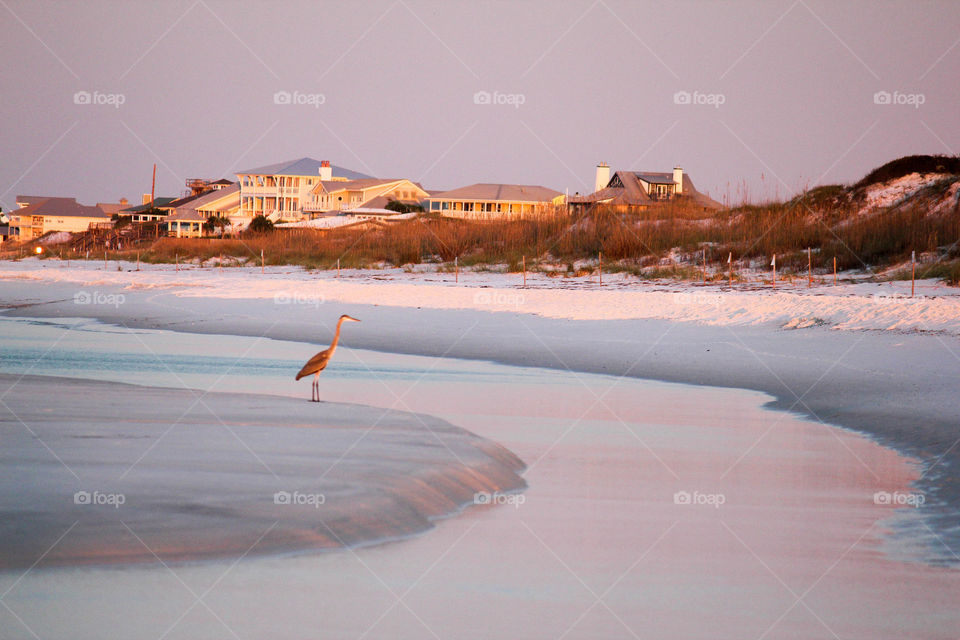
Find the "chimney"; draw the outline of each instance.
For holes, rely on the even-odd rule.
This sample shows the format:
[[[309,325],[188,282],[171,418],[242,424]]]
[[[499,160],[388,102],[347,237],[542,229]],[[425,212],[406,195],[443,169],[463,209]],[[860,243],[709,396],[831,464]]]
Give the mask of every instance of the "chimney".
[[[596,172],[595,191],[599,191],[602,189],[606,188],[610,180],[610,167],[604,162],[602,162],[596,166]]]
[[[151,194],[147,193],[146,193],[142,195],[142,200],[141,204],[143,205],[147,204],[151,202]]]
[[[328,181],[332,179],[332,169],[329,160],[322,160],[319,170],[320,181]]]
[[[681,194],[683,189],[683,171],[681,167],[675,166],[673,170],[673,180],[676,186],[675,191],[676,194]]]

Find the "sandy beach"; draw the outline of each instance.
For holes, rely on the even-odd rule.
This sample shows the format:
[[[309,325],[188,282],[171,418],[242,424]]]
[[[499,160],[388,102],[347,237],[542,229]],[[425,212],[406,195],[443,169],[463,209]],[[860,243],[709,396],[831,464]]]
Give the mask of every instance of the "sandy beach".
[[[767,394],[454,359],[373,352],[345,346],[322,391],[339,402],[317,408],[289,375],[307,344],[268,339],[137,329],[75,319],[25,320],[4,319],[4,365],[14,357],[33,369],[6,399],[81,478],[79,482],[24,428],[6,430],[4,511],[31,528],[33,542],[54,548],[36,568],[0,571],[5,603],[41,637],[96,638],[107,628],[127,638],[218,637],[232,629],[256,636],[295,637],[308,633],[339,637],[475,637],[479,631],[513,637],[621,637],[632,632],[649,637],[875,638],[894,628],[908,637],[950,638],[960,584],[957,571],[924,563],[925,546],[903,532],[922,528],[921,510],[876,503],[875,493],[911,495],[922,470],[919,463],[854,433],[765,408]],[[351,501],[346,512],[390,514],[395,507],[370,487],[397,488],[400,477],[450,457],[442,447],[425,447],[421,424],[410,424],[410,410],[438,428],[458,453],[490,461],[474,444],[497,442],[525,462],[526,491],[437,520],[425,534],[388,544],[330,551],[322,523],[339,523],[328,514],[346,481],[373,500]],[[335,455],[354,425],[378,417],[392,405],[391,428],[372,430],[373,440],[350,455],[334,492],[318,467]],[[171,411],[193,396],[200,391],[213,413],[199,407],[154,446],[126,477],[117,479],[169,425]],[[293,485],[307,496],[322,489],[331,497],[321,508],[274,505],[272,491]],[[127,497],[123,505],[75,505],[72,491],[97,488]],[[11,613],[0,613],[12,637],[31,637]],[[411,522],[408,509],[400,520],[375,519],[379,530]],[[48,376],[62,362],[72,363],[71,379]],[[107,403],[79,401],[105,387],[110,391]],[[114,558],[91,557],[90,546],[112,549]],[[138,370],[137,386],[115,384]],[[436,498],[414,500],[422,513]],[[148,546],[157,557],[137,557]],[[132,409],[150,399],[149,410]],[[214,416],[234,429],[240,442]]]
[[[21,379],[5,399],[4,495],[6,562],[0,581],[4,602],[42,637],[97,638],[105,625],[126,637],[216,637],[236,627],[257,635],[408,638],[474,636],[477,630],[509,637],[675,637],[876,638],[895,628],[899,637],[952,638],[960,589],[954,546],[955,381],[950,332],[839,328],[818,324],[788,330],[778,317],[728,325],[651,318],[577,319],[484,308],[486,296],[464,309],[427,308],[444,283],[408,283],[402,300],[387,296],[390,280],[352,283],[377,303],[357,303],[313,273],[268,273],[273,295],[255,273],[203,271],[98,272],[26,264],[1,271],[3,381]],[[328,404],[308,404],[309,385],[291,380],[302,359],[328,340],[334,319],[342,311],[359,317],[320,386]],[[527,294],[485,275],[458,288],[462,296]],[[272,500],[276,490],[331,496],[322,508],[287,509]],[[389,411],[389,428],[374,428],[327,478],[317,468],[345,452],[358,434]],[[124,505],[75,505],[74,491],[124,494]],[[843,291],[839,314],[872,304],[861,283]],[[178,424],[179,407],[199,391],[215,411],[199,407]],[[211,283],[221,277],[249,295],[219,297]],[[599,313],[603,303],[590,288],[579,291],[583,308]],[[177,424],[121,481],[116,478],[172,424]],[[32,637],[12,614],[0,612],[16,637]],[[431,445],[424,423],[442,431],[449,448]],[[642,309],[646,289],[622,290]],[[39,565],[24,574],[24,564],[53,545]],[[102,389],[109,389],[107,403],[83,402]],[[497,498],[474,506],[477,489]],[[10,417],[15,413],[35,430],[34,436]],[[49,451],[77,470],[79,482]]]
[[[408,274],[401,272],[358,272],[338,280],[330,273],[278,267],[262,276],[257,269],[192,268],[176,271],[167,264],[130,272],[136,265],[73,264],[69,267],[57,261],[27,260],[0,268],[0,297],[10,308],[7,316],[95,318],[133,328],[164,328],[193,333],[223,333],[290,340],[328,339],[333,319],[342,311],[368,320],[352,328],[351,345],[379,351],[486,360],[510,364],[761,391],[772,396],[771,407],[803,415],[816,422],[853,429],[917,458],[926,467],[916,486],[928,497],[923,511],[935,535],[923,527],[914,534],[927,539],[937,562],[958,563],[960,544],[960,476],[950,471],[960,465],[960,433],[956,432],[960,403],[954,389],[960,380],[960,346],[955,335],[960,323],[960,295],[936,282],[920,282],[917,299],[909,299],[910,282],[825,286],[808,290],[803,283],[775,290],[740,290],[660,283],[623,285],[608,293],[589,281],[564,282],[544,277],[531,281],[532,290],[519,288],[517,274],[469,274],[455,284],[449,274]],[[746,310],[731,321],[728,306],[715,302],[735,294]],[[110,299],[78,304],[77,295],[123,295],[123,304],[110,304]],[[803,317],[823,322],[798,323]],[[562,295],[579,301],[572,307]]]

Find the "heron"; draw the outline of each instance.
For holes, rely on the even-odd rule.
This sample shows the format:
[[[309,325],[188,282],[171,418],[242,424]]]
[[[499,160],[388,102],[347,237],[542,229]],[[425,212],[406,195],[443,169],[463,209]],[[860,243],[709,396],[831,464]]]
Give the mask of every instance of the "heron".
[[[319,374],[326,368],[332,357],[337,346],[339,339],[342,325],[345,321],[358,322],[361,321],[346,314],[339,317],[333,340],[329,347],[313,356],[303,367],[296,376],[296,381],[309,375],[314,374],[314,379],[312,383],[312,391],[311,402],[320,402],[319,395]]]

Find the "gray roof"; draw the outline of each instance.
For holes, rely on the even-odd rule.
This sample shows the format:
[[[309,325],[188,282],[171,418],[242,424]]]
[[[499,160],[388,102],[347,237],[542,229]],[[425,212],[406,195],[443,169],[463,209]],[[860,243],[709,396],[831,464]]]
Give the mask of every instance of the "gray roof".
[[[96,206],[103,210],[106,214],[111,216],[120,212],[126,205],[119,203],[97,203]]]
[[[240,186],[239,182],[235,182],[224,188],[212,190],[204,193],[190,204],[194,208],[199,208],[211,202],[240,191]]]
[[[194,194],[176,199],[162,205],[157,205],[158,208],[169,209],[175,209],[195,201],[208,193],[206,192],[199,194]]]
[[[658,172],[634,172],[638,178],[652,184],[674,184],[674,178],[672,173]]]
[[[60,197],[52,197],[33,202],[27,206],[12,212],[18,215],[35,215],[65,217],[98,217],[109,221],[109,217],[100,207],[78,204],[74,198]]]
[[[429,199],[448,200],[507,201],[518,202],[550,202],[562,193],[539,185],[524,185],[489,183],[479,183],[447,191],[432,194]]]
[[[239,174],[285,175],[302,176],[313,176],[318,175],[321,161],[306,157],[296,159],[235,172]],[[334,165],[331,165],[332,174],[339,177],[345,177],[352,180],[357,179],[368,179],[370,176]]]
[[[403,179],[390,179],[368,178],[354,179],[344,181],[331,180],[329,181],[320,181],[326,191],[347,190],[356,190],[365,189],[402,180]]]

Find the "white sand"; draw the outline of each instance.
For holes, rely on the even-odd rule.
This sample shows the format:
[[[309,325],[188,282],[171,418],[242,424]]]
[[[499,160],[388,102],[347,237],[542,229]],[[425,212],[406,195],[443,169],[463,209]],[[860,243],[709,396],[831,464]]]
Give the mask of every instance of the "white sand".
[[[948,287],[935,281],[920,281],[915,298],[910,298],[910,282],[831,285],[832,279],[808,289],[805,277],[775,286],[755,284],[736,286],[636,281],[635,277],[606,274],[603,287],[593,278],[556,278],[530,274],[523,289],[521,274],[463,273],[455,284],[453,274],[405,273],[399,270],[367,271],[343,270],[339,279],[334,272],[308,272],[295,268],[270,268],[264,276],[256,268],[229,268],[221,272],[215,268],[183,267],[178,271],[170,265],[142,265],[139,272],[129,270],[135,266],[124,262],[120,272],[113,261],[106,270],[101,262],[67,264],[54,260],[42,261],[32,258],[20,262],[0,264],[0,280],[23,279],[38,283],[57,283],[87,287],[121,287],[136,291],[174,291],[178,296],[259,299],[295,304],[315,304],[321,301],[437,309],[524,313],[557,319],[594,320],[651,319],[691,322],[719,326],[743,326],[769,324],[791,328],[819,325],[842,330],[934,331],[960,336],[960,289]]]

